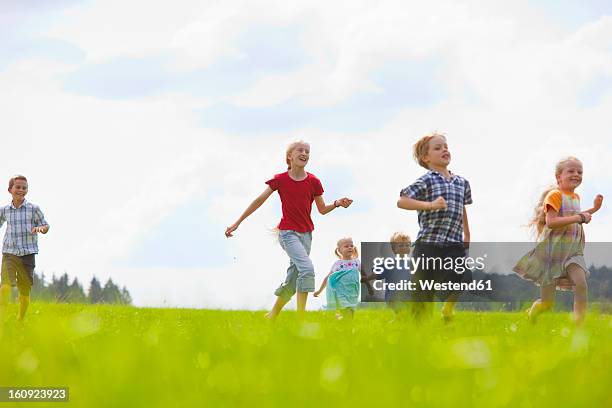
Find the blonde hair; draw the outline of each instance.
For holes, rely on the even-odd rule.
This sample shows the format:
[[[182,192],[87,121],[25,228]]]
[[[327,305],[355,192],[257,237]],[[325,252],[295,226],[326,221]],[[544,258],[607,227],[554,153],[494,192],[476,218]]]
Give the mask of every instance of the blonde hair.
[[[298,140],[291,143],[287,146],[285,157],[288,168],[286,169],[290,170],[291,168],[289,156],[291,153],[297,146],[301,144],[306,145],[310,147],[310,144],[302,140]]]
[[[544,202],[548,194],[553,190],[559,187],[551,185],[543,191],[534,209],[534,213],[533,217],[529,223],[528,227],[534,228],[537,236],[541,235],[546,225],[546,212],[544,206]],[[559,161],[558,161],[555,167],[555,178],[559,177],[563,170],[569,163],[576,162],[582,164],[582,162],[577,158],[573,156],[569,156]]]
[[[390,238],[390,242],[392,243],[401,242],[411,242],[410,236],[403,232],[394,232]]]
[[[401,232],[397,231],[399,232],[394,232],[390,238],[390,244],[391,248],[395,253],[395,244],[402,242],[406,242],[410,244],[411,244],[411,239],[407,233]]]
[[[346,237],[339,239],[337,242],[337,246],[334,253],[337,257],[341,259],[343,257],[342,256],[339,252],[339,248],[342,242],[349,241],[353,242],[352,238],[350,237]],[[357,247],[354,246],[353,254],[351,259],[355,259],[359,257],[358,251]]]
[[[428,165],[423,160],[426,155],[428,154],[430,141],[435,137],[442,137],[445,141],[447,137],[443,134],[435,131],[431,133],[420,138],[413,146],[413,156],[416,162],[421,166],[427,169],[429,169]]]

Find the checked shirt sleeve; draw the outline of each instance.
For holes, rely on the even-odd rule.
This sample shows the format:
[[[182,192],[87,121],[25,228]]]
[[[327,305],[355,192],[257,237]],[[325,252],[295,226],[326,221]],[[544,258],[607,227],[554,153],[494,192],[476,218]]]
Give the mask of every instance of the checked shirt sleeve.
[[[33,214],[33,225],[37,227],[40,226],[47,226],[48,224],[44,217],[43,213],[39,207],[35,207]]]
[[[417,179],[414,183],[405,188],[400,191],[400,196],[409,198],[421,201],[426,201],[426,193],[428,188],[426,180],[422,177]]]
[[[464,200],[464,205],[468,205],[473,203],[471,191],[471,188],[469,183],[466,179],[465,181]]]

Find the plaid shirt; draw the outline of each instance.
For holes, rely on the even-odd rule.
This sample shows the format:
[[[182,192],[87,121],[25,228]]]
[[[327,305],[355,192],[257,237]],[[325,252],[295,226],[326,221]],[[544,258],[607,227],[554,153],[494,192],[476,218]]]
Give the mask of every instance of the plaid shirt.
[[[463,215],[464,205],[472,203],[471,191],[469,183],[466,179],[451,173],[450,181],[438,172],[431,170],[417,179],[414,183],[401,191],[400,195],[421,201],[432,202],[441,195],[446,201],[448,207],[444,210],[426,211],[418,210],[418,219],[420,228],[416,240],[421,242],[438,243],[463,242]]]
[[[5,235],[2,252],[19,256],[21,256],[38,253],[37,234],[32,234],[31,231],[33,227],[43,226],[48,225],[42,212],[39,207],[24,200],[21,206],[17,209],[12,203],[0,208],[0,228],[7,220],[7,229]]]

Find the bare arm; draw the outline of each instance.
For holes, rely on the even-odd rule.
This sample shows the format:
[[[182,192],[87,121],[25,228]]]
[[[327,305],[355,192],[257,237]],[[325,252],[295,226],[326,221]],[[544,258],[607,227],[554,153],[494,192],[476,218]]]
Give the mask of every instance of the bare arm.
[[[360,281],[366,285],[369,295],[373,295],[374,294],[374,290],[371,281],[375,279],[375,277],[369,276],[368,275],[364,269],[362,263],[360,266],[360,274],[361,278]]]
[[[345,197],[337,200],[330,204],[326,204],[322,196],[320,194],[319,196],[315,196],[314,200],[318,210],[320,214],[324,215],[332,211],[336,208],[340,206],[346,208],[352,204],[353,200]]]
[[[464,243],[469,244],[471,237],[468,219],[467,210],[465,205],[464,204],[463,211],[463,219],[464,239]]]
[[[233,232],[237,229],[241,222],[245,219],[260,207],[274,191],[268,186],[263,193],[258,196],[247,208],[235,223],[227,228],[225,233],[226,237],[231,237]]]
[[[314,297],[318,297],[321,292],[326,288],[328,279],[332,272],[330,271],[321,284],[320,288],[316,291],[313,293]]]
[[[442,209],[446,209],[447,205],[443,197],[439,197],[435,200],[431,202],[426,201],[422,201],[414,199],[405,196],[401,196],[397,202],[397,207],[402,209],[409,210],[415,210],[428,211]]]
[[[594,207],[588,210],[585,211],[589,213],[591,214],[591,215],[598,211],[601,207],[603,202],[603,195],[599,194],[595,197],[594,202]]]
[[[554,229],[562,228],[568,225],[576,223],[581,223],[582,221],[580,214],[569,216],[559,216],[558,212],[549,207],[549,209],[546,214],[546,224],[549,228]],[[585,218],[585,223],[589,223],[592,215],[588,212],[583,212],[582,214]]]

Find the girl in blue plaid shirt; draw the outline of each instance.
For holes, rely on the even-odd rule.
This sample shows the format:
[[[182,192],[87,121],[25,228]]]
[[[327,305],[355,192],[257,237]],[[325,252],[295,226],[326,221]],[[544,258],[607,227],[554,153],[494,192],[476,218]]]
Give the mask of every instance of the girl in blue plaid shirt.
[[[397,204],[400,209],[417,210],[420,229],[417,236],[413,256],[431,258],[462,258],[466,256],[466,249],[470,240],[470,230],[465,206],[472,203],[470,184],[467,180],[451,172],[448,168],[451,158],[445,135],[434,133],[421,138],[413,147],[414,160],[429,171],[413,183],[401,191]],[[415,271],[414,280],[434,280],[438,282],[458,282],[471,279],[471,274],[433,267],[426,268],[420,267]],[[413,314],[418,318],[423,315],[427,305],[434,300],[435,292],[422,290],[414,292]],[[454,306],[460,292],[436,293],[446,301],[442,309],[442,317],[446,322],[452,318]]]

